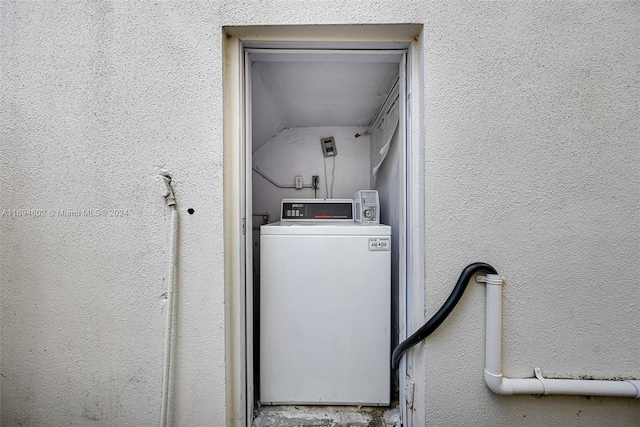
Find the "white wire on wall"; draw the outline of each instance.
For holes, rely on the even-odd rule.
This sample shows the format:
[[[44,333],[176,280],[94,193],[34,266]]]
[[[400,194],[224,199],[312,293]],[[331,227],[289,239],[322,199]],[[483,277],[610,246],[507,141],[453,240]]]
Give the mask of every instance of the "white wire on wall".
[[[168,425],[170,401],[171,362],[174,316],[177,282],[178,222],[178,211],[173,189],[171,176],[166,173],[162,174],[166,188],[165,198],[167,206],[171,208],[171,224],[170,261],[170,266],[168,286],[166,293],[167,311],[166,318],[165,335],[162,386],[161,422],[160,426],[165,427]]]
[[[331,180],[331,184],[329,187],[327,175],[327,164],[326,157],[324,157],[324,172],[325,190],[326,198],[328,199],[333,198],[333,191],[335,179],[335,169],[336,165],[335,160],[335,156],[333,156],[332,159],[333,164],[332,165]]]

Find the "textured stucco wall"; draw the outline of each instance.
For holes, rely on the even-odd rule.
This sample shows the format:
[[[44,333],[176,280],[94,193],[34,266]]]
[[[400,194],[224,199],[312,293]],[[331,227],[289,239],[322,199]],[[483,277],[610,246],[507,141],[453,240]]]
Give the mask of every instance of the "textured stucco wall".
[[[173,173],[182,214],[175,413],[178,426],[225,424],[225,360],[222,108],[222,25],[252,25],[415,22],[424,24],[423,100],[425,220],[424,240],[426,315],[436,311],[466,262],[489,261],[506,277],[504,317],[504,373],[528,377],[534,365],[550,376],[638,377],[640,340],[637,316],[640,294],[634,269],[640,256],[639,95],[640,6],[636,2],[572,3],[361,1],[313,1],[294,8],[289,1],[250,1],[237,2],[141,3],[1,2],[2,130],[1,209],[128,209],[128,216],[118,218],[64,217],[60,216],[1,218],[1,295],[0,406],[2,425],[155,425],[159,418],[164,305],[161,296],[167,280],[169,213],[163,204],[158,167]],[[634,425],[640,417],[640,400],[569,397],[498,397],[483,386],[483,288],[473,285],[455,312],[417,353],[426,370],[417,379],[417,425],[554,425]]]
[[[583,375],[605,378],[639,377],[640,324],[637,317],[640,300],[636,269],[640,258],[640,189],[639,102],[640,98],[639,3],[546,3],[542,4],[494,3],[467,4],[446,19],[430,19],[425,31],[425,164],[426,278],[427,312],[432,313],[446,296],[464,264],[474,260],[492,263],[505,278],[503,324],[503,371],[506,376],[531,377],[533,368],[540,367],[546,376],[574,378]],[[428,340],[425,383],[427,421],[454,426],[464,413],[478,424],[531,425],[636,425],[640,417],[640,400],[573,397],[497,397],[484,387],[482,376],[484,286],[472,286],[450,319]]]
[[[165,306],[162,296],[168,280],[170,212],[163,204],[164,183],[156,174],[160,167],[172,172],[181,215],[180,280],[175,361],[175,418],[183,425],[223,425],[225,418],[222,198],[221,79],[220,29],[212,22],[211,5],[202,4],[181,8],[155,3],[2,2],[2,208],[65,209],[127,209],[125,217],[41,217],[1,218],[2,330],[1,355],[1,423],[5,425],[155,425],[159,424]],[[195,215],[187,215],[186,208],[195,208]]]

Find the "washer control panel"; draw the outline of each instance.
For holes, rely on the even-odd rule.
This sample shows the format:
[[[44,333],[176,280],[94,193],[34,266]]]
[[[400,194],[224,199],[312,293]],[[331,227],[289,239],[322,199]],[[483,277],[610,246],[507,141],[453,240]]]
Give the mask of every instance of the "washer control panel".
[[[281,221],[353,221],[353,200],[349,199],[283,199],[281,209]]]

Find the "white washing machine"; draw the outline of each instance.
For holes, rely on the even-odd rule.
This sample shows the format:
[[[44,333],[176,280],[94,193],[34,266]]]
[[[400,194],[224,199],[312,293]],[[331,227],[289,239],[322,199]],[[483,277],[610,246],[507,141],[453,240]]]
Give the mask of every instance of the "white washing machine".
[[[260,404],[360,405],[385,406],[390,404],[390,310],[391,228],[386,225],[362,225],[349,222],[281,222],[261,226],[260,307]]]

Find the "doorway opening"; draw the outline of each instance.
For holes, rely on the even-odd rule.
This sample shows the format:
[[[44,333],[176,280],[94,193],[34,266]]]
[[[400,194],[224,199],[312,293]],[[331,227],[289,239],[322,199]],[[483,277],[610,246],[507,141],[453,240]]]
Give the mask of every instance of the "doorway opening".
[[[412,134],[416,133],[411,124],[411,63],[415,46],[410,42],[367,42],[238,40],[236,53],[239,65],[238,97],[241,114],[238,118],[242,144],[238,161],[243,183],[238,187],[243,239],[240,245],[242,291],[237,293],[244,316],[243,339],[238,348],[244,350],[246,364],[238,377],[245,383],[243,404],[231,410],[237,412],[244,405],[247,424],[252,422],[255,407],[260,405],[260,263],[261,255],[260,226],[279,221],[281,199],[350,199],[357,190],[378,190],[380,204],[380,223],[391,226],[391,307],[389,355],[394,346],[405,337],[412,316],[407,316],[407,301],[413,291],[407,284],[413,270],[407,236],[412,232],[411,188]],[[403,425],[407,425],[405,398],[408,365],[404,362],[399,371],[390,373],[390,396],[403,413]],[[326,155],[325,141],[334,155]]]

